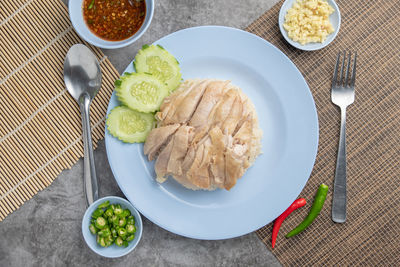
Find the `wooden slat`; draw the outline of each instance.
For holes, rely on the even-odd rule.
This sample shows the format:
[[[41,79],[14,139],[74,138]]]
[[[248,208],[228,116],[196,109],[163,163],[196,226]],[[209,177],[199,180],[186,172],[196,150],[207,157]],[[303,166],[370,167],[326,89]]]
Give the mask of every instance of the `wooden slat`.
[[[45,0],[41,1],[20,0],[18,1],[1,1],[0,8],[0,47],[1,51],[0,64],[0,221],[41,190],[50,185],[63,169],[70,168],[83,154],[80,111],[76,101],[66,92],[62,74],[65,55],[72,44],[83,43],[89,46],[100,61],[103,77],[102,87],[91,106],[91,120],[94,148],[104,136],[104,120],[107,107],[113,88],[113,82],[119,75],[101,51],[81,40],[72,28],[66,6],[60,1]]]

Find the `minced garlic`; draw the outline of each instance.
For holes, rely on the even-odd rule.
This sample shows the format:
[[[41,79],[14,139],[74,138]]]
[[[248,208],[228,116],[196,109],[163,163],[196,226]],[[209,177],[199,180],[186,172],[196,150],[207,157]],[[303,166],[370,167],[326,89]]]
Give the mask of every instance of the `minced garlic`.
[[[298,42],[302,45],[313,42],[324,42],[328,35],[334,32],[334,29],[329,20],[329,15],[333,13],[334,11],[333,7],[329,5],[327,1],[323,0],[297,0],[289,10],[285,16],[285,22],[283,26],[291,40]]]

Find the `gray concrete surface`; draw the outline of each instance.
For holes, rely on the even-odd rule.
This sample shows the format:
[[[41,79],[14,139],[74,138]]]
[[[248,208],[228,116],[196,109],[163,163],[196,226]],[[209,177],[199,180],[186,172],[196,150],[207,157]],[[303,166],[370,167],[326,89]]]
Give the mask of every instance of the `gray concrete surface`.
[[[133,252],[124,257],[116,259],[105,259],[92,252],[86,245],[81,235],[81,219],[85,210],[85,200],[83,195],[82,168],[82,159],[77,164],[62,173],[51,186],[41,192],[0,223],[0,266],[280,266],[279,262],[253,233],[238,238],[220,241],[203,241],[185,238],[166,231],[144,218],[144,231],[142,240]],[[277,0],[219,0],[214,1],[202,0],[156,0],[155,16],[149,29],[138,42],[127,48],[104,51],[120,73],[130,63],[137,51],[143,44],[152,42],[165,35],[180,29],[201,25],[222,25],[243,28],[272,6]],[[100,196],[113,195],[123,196],[116,183],[109,167],[103,140],[95,152],[97,170],[100,183]]]

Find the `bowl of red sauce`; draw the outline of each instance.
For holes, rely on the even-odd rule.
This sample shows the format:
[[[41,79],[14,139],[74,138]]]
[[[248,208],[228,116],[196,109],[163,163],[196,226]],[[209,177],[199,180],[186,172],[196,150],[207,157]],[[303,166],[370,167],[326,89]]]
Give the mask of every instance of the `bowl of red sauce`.
[[[68,6],[69,10],[69,14],[72,24],[79,36],[91,44],[101,48],[112,49],[124,47],[131,44],[141,37],[150,25],[154,11],[154,0],[70,0]]]

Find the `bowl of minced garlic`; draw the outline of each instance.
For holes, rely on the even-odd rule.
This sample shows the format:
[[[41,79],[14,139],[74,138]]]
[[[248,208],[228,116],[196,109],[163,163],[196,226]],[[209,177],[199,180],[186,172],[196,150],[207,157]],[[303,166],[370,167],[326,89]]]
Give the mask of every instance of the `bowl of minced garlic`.
[[[285,39],[293,46],[300,49],[309,51],[321,49],[333,41],[339,31],[340,25],[340,12],[338,7],[333,0],[286,0],[282,5],[279,16],[279,24],[281,32]]]

